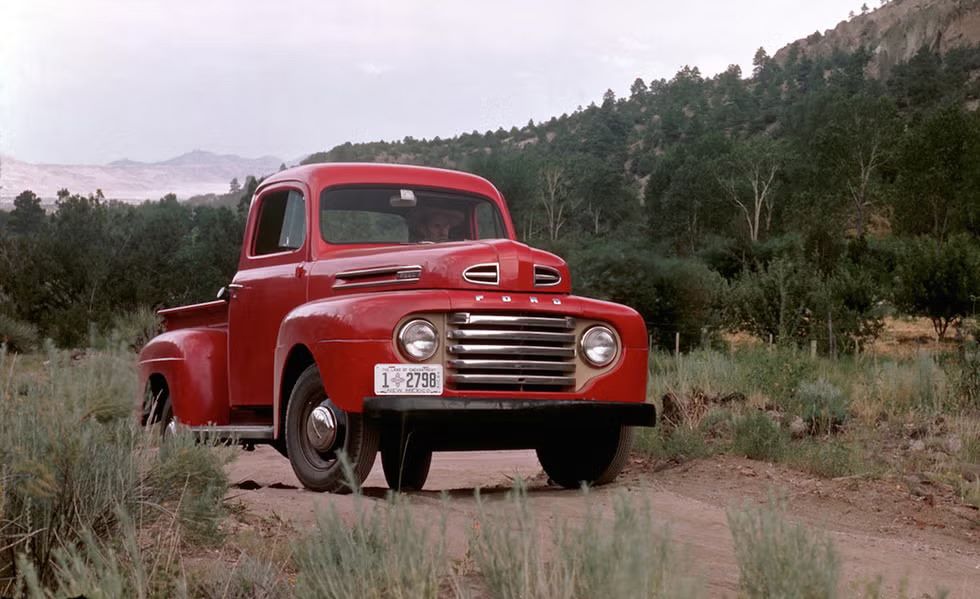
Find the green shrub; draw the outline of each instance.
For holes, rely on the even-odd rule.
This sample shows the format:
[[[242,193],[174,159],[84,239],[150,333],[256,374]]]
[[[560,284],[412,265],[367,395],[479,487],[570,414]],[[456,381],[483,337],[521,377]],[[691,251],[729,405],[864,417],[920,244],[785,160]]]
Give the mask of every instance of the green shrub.
[[[740,572],[740,587],[745,596],[751,599],[795,598],[802,599],[827,599],[836,597],[840,565],[836,551],[826,535],[789,522],[780,508],[771,502],[768,508],[759,509],[729,510],[728,518]]]
[[[8,351],[18,353],[30,352],[36,348],[38,344],[38,332],[35,326],[27,322],[19,320],[7,315],[0,313],[0,345],[4,345]]]
[[[295,545],[294,561],[299,572],[296,588],[297,596],[328,598],[409,598],[435,597],[445,573],[444,536],[440,534],[433,538],[432,531],[415,520],[405,499],[398,495],[392,495],[387,502],[368,505],[366,500],[356,494],[354,523],[349,526],[333,507],[319,513],[314,531]]]
[[[668,430],[658,426],[653,429],[640,429],[637,439],[636,450],[647,453],[656,458],[681,462],[709,456],[713,453],[700,431],[692,429],[686,426],[681,426]]]
[[[861,464],[854,448],[846,443],[837,439],[828,441],[805,441],[791,443],[787,451],[789,464],[802,471],[824,478],[835,478],[857,474],[861,469]]]
[[[697,584],[685,572],[683,560],[679,559],[667,534],[656,526],[648,509],[637,509],[625,495],[616,498],[612,518],[605,517],[590,508],[581,526],[556,525],[552,530],[556,550],[553,558],[547,559],[540,544],[541,530],[539,521],[529,506],[525,487],[518,485],[508,495],[505,501],[492,507],[483,501],[479,501],[479,521],[471,540],[471,553],[491,597],[502,599],[542,599],[556,597],[616,597],[681,598],[699,595]],[[589,501],[587,492],[582,500]]]
[[[811,434],[826,434],[837,430],[842,427],[849,416],[849,400],[845,395],[842,390],[824,379],[819,379],[813,382],[805,382],[800,385],[794,399],[796,413],[801,417],[807,425]]]
[[[770,461],[778,461],[784,454],[787,441],[786,435],[780,428],[769,416],[762,412],[753,410],[735,419],[734,426],[733,452],[751,459]]]
[[[63,575],[86,580],[116,567],[114,559],[130,560],[134,554],[119,551],[114,539],[126,542],[126,522],[120,520],[119,513],[139,513],[141,526],[151,526],[167,513],[177,513],[176,521],[168,525],[180,538],[192,541],[215,538],[226,484],[222,467],[229,453],[216,452],[206,445],[196,445],[184,435],[157,452],[133,418],[133,400],[137,397],[135,371],[130,353],[89,351],[77,360],[68,353],[51,350],[37,369],[9,367],[6,361],[14,359],[0,352],[0,472],[0,596],[10,595],[18,575],[34,575],[37,585],[55,592],[66,580]]]
[[[33,562],[22,558],[19,566],[27,595],[31,597],[85,597],[90,599],[133,597],[166,597],[187,596],[185,582],[175,559],[178,544],[171,531],[144,548],[138,537],[138,527],[124,511],[116,516],[119,523],[117,535],[107,540],[91,529],[80,530],[78,542],[58,548],[54,551],[52,572],[47,583],[43,580]]]
[[[936,334],[940,339],[944,337],[949,326],[973,310],[975,294],[980,287],[980,254],[974,241],[966,236],[955,236],[942,243],[932,238],[922,238],[908,242],[906,249],[898,266],[898,284],[896,290],[896,300],[899,307],[909,314],[925,316],[932,321]]]
[[[755,348],[732,354],[745,372],[743,376],[746,387],[743,392],[760,394],[772,401],[775,406],[788,407],[803,381],[813,378],[818,364],[802,352],[788,348]]]
[[[170,438],[161,446],[147,480],[150,494],[159,500],[172,502],[177,505],[177,514],[185,537],[193,542],[215,544],[221,541],[219,525],[225,514],[223,499],[228,489],[228,480],[223,468],[235,455],[226,447],[217,447],[208,442],[198,443],[192,434],[178,429],[178,434]]]

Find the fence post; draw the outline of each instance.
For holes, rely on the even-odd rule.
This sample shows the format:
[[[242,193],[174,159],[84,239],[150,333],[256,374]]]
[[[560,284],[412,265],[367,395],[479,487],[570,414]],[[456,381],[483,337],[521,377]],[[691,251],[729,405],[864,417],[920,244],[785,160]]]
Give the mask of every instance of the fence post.
[[[680,333],[676,331],[675,336],[675,357],[679,358],[680,350]]]
[[[811,358],[815,359],[817,356],[817,341],[815,340],[811,340],[810,345],[810,354]]]

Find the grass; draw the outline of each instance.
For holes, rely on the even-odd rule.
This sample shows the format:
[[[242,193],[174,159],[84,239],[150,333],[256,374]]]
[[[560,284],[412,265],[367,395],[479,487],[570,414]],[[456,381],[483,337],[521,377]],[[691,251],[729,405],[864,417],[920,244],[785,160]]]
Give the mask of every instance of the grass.
[[[435,597],[447,573],[444,551],[444,530],[433,531],[416,521],[404,498],[393,494],[387,502],[375,503],[355,494],[355,515],[353,523],[348,524],[333,507],[319,513],[315,530],[295,546],[294,560],[299,573],[296,588],[297,596],[341,599],[349,597],[405,599]]]
[[[740,572],[740,585],[743,595],[750,599],[798,598],[803,599],[830,599],[837,596],[840,560],[832,543],[826,535],[789,521],[778,503],[772,502],[764,509],[749,508],[728,511],[728,518]]]
[[[172,573],[142,563],[143,558],[158,561],[159,555],[134,554],[132,537],[166,531],[183,545],[217,537],[227,483],[221,469],[228,455],[183,436],[158,451],[155,436],[148,435],[133,422],[133,403],[137,395],[133,354],[124,350],[89,351],[82,355],[48,349],[44,355],[23,357],[0,352],[0,520],[0,597],[12,594],[23,584],[32,583],[32,595],[82,587],[94,580],[102,580],[108,589],[117,583],[141,588],[159,582],[146,579],[151,572],[170,580]]]

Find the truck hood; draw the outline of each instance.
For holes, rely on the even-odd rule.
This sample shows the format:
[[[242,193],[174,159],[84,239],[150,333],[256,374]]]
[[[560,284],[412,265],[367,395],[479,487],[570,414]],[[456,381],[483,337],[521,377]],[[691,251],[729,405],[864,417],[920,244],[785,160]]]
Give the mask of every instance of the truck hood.
[[[315,262],[311,270],[311,292],[315,295],[405,289],[462,289],[540,293],[570,293],[570,274],[567,264],[558,256],[512,240],[474,241],[359,248],[331,252],[329,259]]]

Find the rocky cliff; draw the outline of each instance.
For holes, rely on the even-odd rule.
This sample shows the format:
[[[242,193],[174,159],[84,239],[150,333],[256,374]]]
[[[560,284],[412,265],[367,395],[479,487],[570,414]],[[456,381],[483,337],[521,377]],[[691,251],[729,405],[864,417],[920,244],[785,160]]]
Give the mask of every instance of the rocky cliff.
[[[886,75],[895,64],[906,62],[923,47],[945,54],[953,49],[980,45],[980,0],[893,0],[872,11],[858,15],[821,34],[817,33],[780,49],[773,58],[782,65],[788,60],[795,47],[800,54],[811,57],[827,57],[836,51],[851,52],[863,47],[871,51],[873,56],[868,68],[871,76]]]

